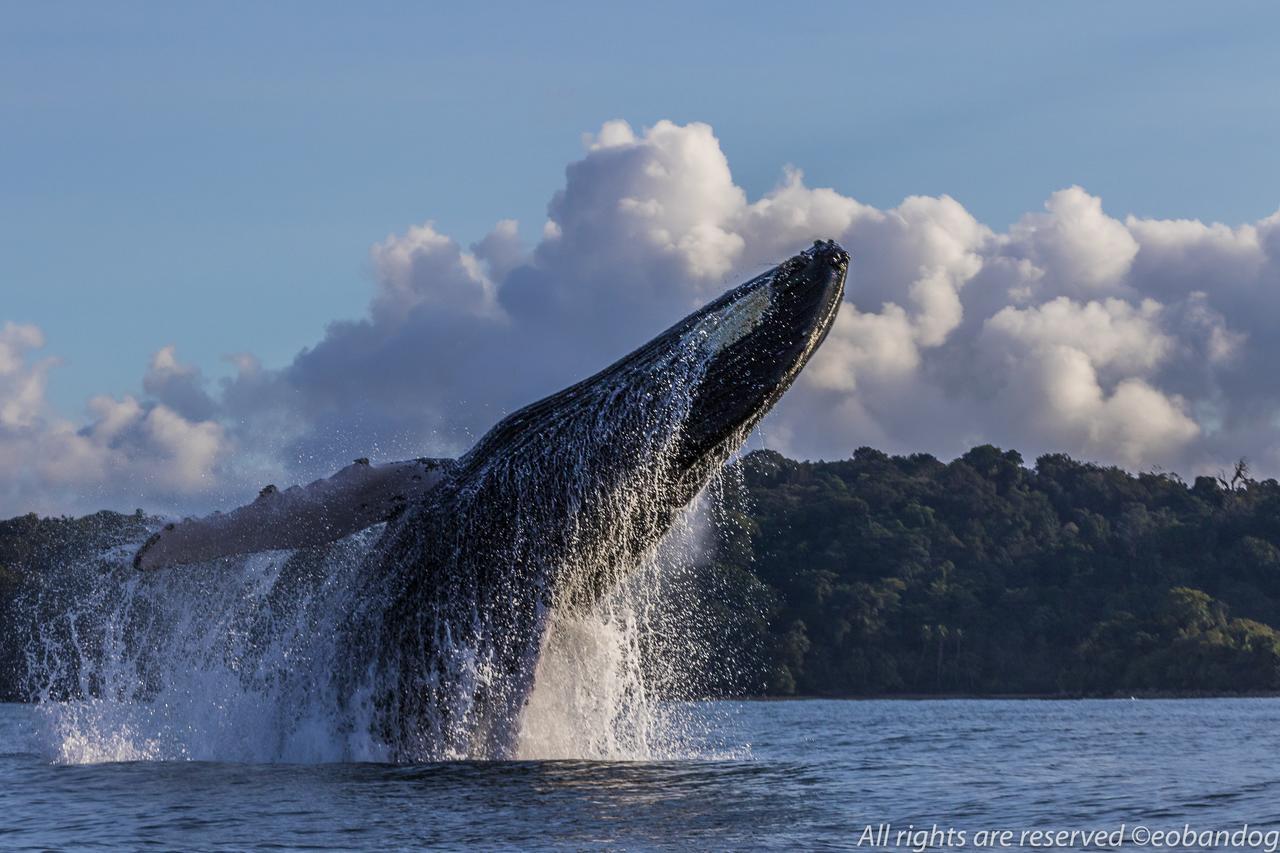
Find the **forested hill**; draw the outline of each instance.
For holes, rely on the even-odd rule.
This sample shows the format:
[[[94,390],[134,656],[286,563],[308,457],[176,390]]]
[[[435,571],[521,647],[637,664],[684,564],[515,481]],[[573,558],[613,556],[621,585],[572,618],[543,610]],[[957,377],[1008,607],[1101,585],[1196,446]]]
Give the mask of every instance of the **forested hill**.
[[[718,564],[730,576],[740,567],[738,589],[758,581],[767,606],[766,682],[769,693],[831,694],[936,693],[1007,694],[1226,693],[1280,690],[1280,484],[1250,479],[1243,464],[1228,480],[1200,476],[1190,486],[1173,474],[1128,474],[1056,454],[1043,456],[1029,470],[1018,453],[983,445],[947,465],[928,455],[892,456],[864,447],[848,461],[800,463],[768,451],[753,453],[740,463],[748,511],[736,520],[743,533],[725,539]]]
[[[706,571],[710,589],[699,606],[720,612],[710,620],[734,678],[712,684],[710,689],[775,695],[1030,694],[1246,693],[1280,691],[1280,484],[1251,479],[1243,468],[1224,480],[1202,477],[1190,485],[1171,474],[1132,474],[1048,454],[1028,469],[1018,454],[984,445],[947,464],[926,455],[892,457],[866,447],[844,462],[794,462],[768,450],[747,455],[725,478],[727,497],[717,509],[722,532]],[[79,520],[20,518],[0,524],[0,698],[17,698],[25,620],[7,608],[28,589],[59,589],[58,565],[142,536],[143,516],[102,513]],[[76,588],[64,583],[59,595],[73,600]]]

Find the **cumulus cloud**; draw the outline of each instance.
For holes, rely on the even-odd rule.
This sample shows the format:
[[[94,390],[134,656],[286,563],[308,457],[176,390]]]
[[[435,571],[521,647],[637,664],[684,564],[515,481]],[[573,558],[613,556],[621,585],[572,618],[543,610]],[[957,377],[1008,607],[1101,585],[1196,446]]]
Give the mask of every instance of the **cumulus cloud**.
[[[496,312],[495,286],[483,269],[480,259],[473,253],[464,251],[456,241],[436,231],[432,222],[410,228],[402,235],[393,235],[374,247],[371,253],[379,288],[370,309],[373,320],[383,324],[393,324],[419,308],[442,311],[487,315]],[[501,240],[514,226],[505,223],[484,242],[501,255]]]
[[[177,357],[175,345],[167,345],[155,353],[143,378],[143,389],[160,403],[182,415],[195,421],[207,421],[217,413],[218,403],[209,395],[203,375],[198,367],[181,363]]]
[[[119,508],[148,502],[170,506],[192,500],[206,500],[218,482],[217,468],[230,449],[226,427],[211,419],[191,419],[160,400],[141,401],[130,394],[119,399],[106,395],[95,396],[87,405],[88,423],[79,427],[52,412],[45,395],[48,373],[58,364],[54,358],[33,359],[31,354],[45,345],[44,335],[37,327],[6,324],[0,332],[0,467],[6,475],[0,487],[0,508],[7,513],[77,511],[108,505]],[[172,347],[157,352],[143,382],[155,395],[180,400],[180,405],[213,408],[218,404],[206,396],[197,399],[199,372],[176,361]]]
[[[212,502],[262,483],[319,476],[359,455],[386,458],[461,452],[504,413],[594,371],[716,294],[821,237],[841,240],[854,256],[845,305],[824,347],[757,440],[810,458],[845,455],[861,444],[950,456],[986,440],[1035,454],[1054,450],[1137,468],[1215,471],[1244,454],[1265,474],[1280,474],[1280,386],[1270,378],[1280,355],[1280,214],[1244,225],[1116,217],[1082,187],[1060,189],[1002,233],[992,230],[950,197],[913,196],[891,209],[877,209],[833,188],[809,187],[801,170],[786,166],[776,187],[753,201],[737,183],[711,127],[663,121],[643,130],[615,120],[589,135],[527,246],[518,223],[502,219],[486,237],[467,247],[425,222],[391,235],[370,249],[374,283],[366,316],[333,322],[324,337],[284,366],[262,366],[250,355],[235,355],[236,374],[213,392],[198,367],[181,363],[173,346],[157,351],[142,380],[142,394],[91,400],[88,425],[77,427],[49,412],[44,390],[57,361],[33,355],[45,345],[38,328],[9,324],[0,333],[0,462],[22,474],[1,496],[11,511],[87,496],[117,500],[126,481],[139,501]]]
[[[32,365],[26,364],[26,352],[44,347],[44,336],[38,327],[7,322],[0,330],[0,428],[17,429],[31,427],[42,408],[48,370],[57,362],[51,358]]]
[[[1127,272],[1139,250],[1139,244],[1127,227],[1104,212],[1099,198],[1090,195],[1078,185],[1051,194],[1044,213],[1029,213],[1013,226],[1002,243],[1004,251],[1013,257],[1031,261],[1041,273],[1038,278],[1045,287],[1056,291],[1089,294],[1114,291],[1122,286]]]
[[[1025,356],[1023,350],[1040,351],[1056,347],[1073,349],[1081,353],[1094,368],[1111,368],[1121,376],[1147,374],[1162,362],[1173,346],[1173,340],[1164,333],[1161,323],[1162,306],[1148,298],[1137,305],[1115,298],[1084,303],[1076,302],[1066,297],[1058,297],[1041,305],[1025,308],[1005,307],[985,322],[984,342],[1000,353],[1019,359]]]
[[[1074,448],[1088,457],[1105,457],[1137,468],[1182,449],[1199,434],[1199,427],[1186,413],[1183,399],[1160,392],[1142,379],[1128,375],[1118,380],[1110,390],[1104,388],[1098,372],[1098,363],[1080,348],[1060,343],[1037,344],[1026,359],[1010,364],[1009,383],[997,406],[1019,430],[1035,434],[1043,444]]]

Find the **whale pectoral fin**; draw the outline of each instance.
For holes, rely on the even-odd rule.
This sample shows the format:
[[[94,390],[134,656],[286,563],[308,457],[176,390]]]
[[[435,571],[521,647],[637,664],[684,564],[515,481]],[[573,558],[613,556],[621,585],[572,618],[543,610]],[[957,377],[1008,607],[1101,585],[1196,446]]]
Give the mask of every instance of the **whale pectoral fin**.
[[[421,459],[377,465],[361,459],[330,476],[303,487],[295,486],[283,491],[267,485],[253,502],[230,512],[170,524],[147,540],[134,556],[134,568],[145,570],[202,562],[220,557],[325,544],[393,517],[414,500],[426,494],[443,479],[449,460]]]

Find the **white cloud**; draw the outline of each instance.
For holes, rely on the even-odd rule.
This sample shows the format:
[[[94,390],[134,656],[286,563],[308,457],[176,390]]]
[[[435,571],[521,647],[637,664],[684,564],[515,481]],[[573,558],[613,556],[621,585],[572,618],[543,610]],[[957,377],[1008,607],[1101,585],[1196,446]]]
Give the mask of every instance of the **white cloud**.
[[[372,316],[379,322],[396,323],[421,306],[431,310],[487,315],[496,312],[495,288],[475,254],[465,251],[452,239],[436,231],[431,221],[422,225],[410,227],[404,235],[392,235],[372,249],[371,253],[379,288],[371,307]],[[505,222],[497,234],[488,237],[490,253],[497,251],[500,259],[507,259],[500,242],[512,228]]]
[[[155,353],[143,378],[143,389],[159,402],[196,421],[203,421],[214,417],[219,404],[207,393],[205,380],[199,368],[181,363],[177,357],[175,345],[167,345]]]
[[[584,156],[569,165],[535,245],[524,247],[516,222],[502,219],[487,237],[466,248],[428,222],[392,235],[371,249],[375,285],[366,317],[333,323],[324,337],[281,368],[264,367],[247,354],[234,357],[238,372],[214,394],[198,368],[181,363],[173,346],[157,352],[142,381],[143,394],[96,398],[82,429],[50,413],[44,394],[53,359],[32,359],[45,342],[38,328],[8,324],[0,334],[0,464],[21,474],[0,495],[5,509],[117,500],[195,503],[271,481],[305,480],[361,455],[384,457],[459,453],[504,413],[602,367],[714,295],[819,238],[839,239],[854,256],[845,305],[823,349],[765,427],[769,441],[793,453],[831,458],[865,444],[951,456],[985,440],[1036,454],[1054,450],[1135,467],[1160,466],[1194,474],[1248,454],[1262,473],[1280,474],[1280,385],[1270,379],[1280,355],[1280,214],[1236,227],[1190,220],[1117,219],[1081,187],[1062,188],[1002,234],[987,228],[952,197],[912,196],[892,209],[878,210],[832,188],[808,187],[800,170],[787,166],[777,187],[752,202],[738,185],[710,126],[664,122],[639,130],[617,120],[586,136]]]
[[[1268,265],[1268,257],[1259,237],[1258,228],[1250,224],[1233,228],[1217,223],[1207,224],[1192,220],[1163,220],[1141,219],[1131,216],[1126,219],[1126,227],[1141,248],[1134,262],[1134,276],[1160,293],[1174,296],[1192,290],[1211,291],[1220,287],[1237,288],[1254,286]]]
[[[1138,378],[1124,378],[1109,395],[1099,383],[1093,364],[1084,352],[1065,345],[1050,345],[1024,367],[1028,393],[1019,396],[1018,402],[1028,413],[1028,425],[1040,432],[1040,440],[1075,448],[1090,456],[1101,456],[1132,466],[1147,466],[1183,449],[1199,432],[1198,425],[1184,413],[1181,399],[1168,397]]]
[[[48,359],[30,366],[26,364],[26,352],[44,347],[44,338],[40,329],[31,325],[17,325],[7,321],[0,331],[0,427],[13,429],[30,427],[39,415],[42,407],[48,371],[57,361]]]
[[[679,277],[685,286],[728,275],[744,248],[745,240],[728,226],[745,207],[745,193],[733,183],[727,161],[709,125],[697,123],[681,126],[662,120],[638,136],[623,122],[607,122],[598,135],[588,140],[588,156],[568,167],[566,187],[551,200],[549,213],[559,236],[540,247],[545,260],[568,273],[599,276],[607,281],[618,265],[629,266],[632,279],[661,288],[663,282],[647,280],[649,270]]]
[[[507,219],[498,222],[492,232],[472,247],[472,254],[485,264],[488,281],[502,281],[515,269],[528,259],[520,240],[517,220]]]
[[[861,313],[853,306],[846,304],[838,315],[826,342],[804,374],[806,382],[825,390],[851,393],[857,390],[859,378],[886,381],[910,378],[920,366],[921,358],[909,318],[902,308],[891,303],[885,305],[881,313]]]
[[[1060,292],[1088,295],[1115,291],[1119,288],[1140,247],[1125,224],[1106,215],[1099,198],[1090,195],[1077,185],[1054,193],[1045,204],[1046,213],[1029,213],[1011,228],[1003,250],[1013,257],[1027,259],[1043,272],[1045,281]]]
[[[0,333],[0,466],[6,475],[0,488],[0,509],[6,512],[88,510],[104,505],[124,507],[148,500],[166,505],[194,498],[204,501],[219,484],[217,468],[230,449],[225,427],[214,420],[191,420],[160,401],[142,402],[128,394],[119,400],[103,394],[88,401],[89,424],[80,428],[53,413],[45,396],[47,372],[57,362],[53,359],[30,361],[29,352],[44,346],[44,336],[37,327],[7,324]],[[199,373],[178,363],[170,346],[156,352],[144,381],[161,394],[187,395]]]
[[[1058,297],[1038,306],[1025,308],[1005,307],[986,321],[985,337],[991,345],[1016,357],[1021,357],[1020,347],[1038,351],[1051,347],[1069,347],[1083,353],[1095,368],[1111,368],[1123,375],[1142,375],[1150,373],[1170,352],[1175,342],[1161,330],[1162,306],[1149,298],[1136,305],[1115,298],[1079,303],[1065,297]]]

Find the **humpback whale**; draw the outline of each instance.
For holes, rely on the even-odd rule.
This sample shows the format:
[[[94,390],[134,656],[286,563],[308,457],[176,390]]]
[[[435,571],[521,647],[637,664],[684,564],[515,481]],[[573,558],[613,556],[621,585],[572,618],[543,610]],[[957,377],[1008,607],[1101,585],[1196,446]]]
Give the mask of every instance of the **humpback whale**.
[[[380,466],[361,459],[327,479],[282,491],[270,486],[241,509],[165,526],[138,550],[133,565],[144,571],[269,550],[321,546],[375,525],[386,525],[359,565],[350,611],[340,632],[342,701],[374,708],[370,733],[396,761],[510,757],[552,612],[587,606],[607,592],[656,548],[663,535],[792,383],[826,336],[842,301],[850,256],[834,241],[816,241],[813,246],[731,290],[599,373],[505,417],[457,460],[420,459]]]

